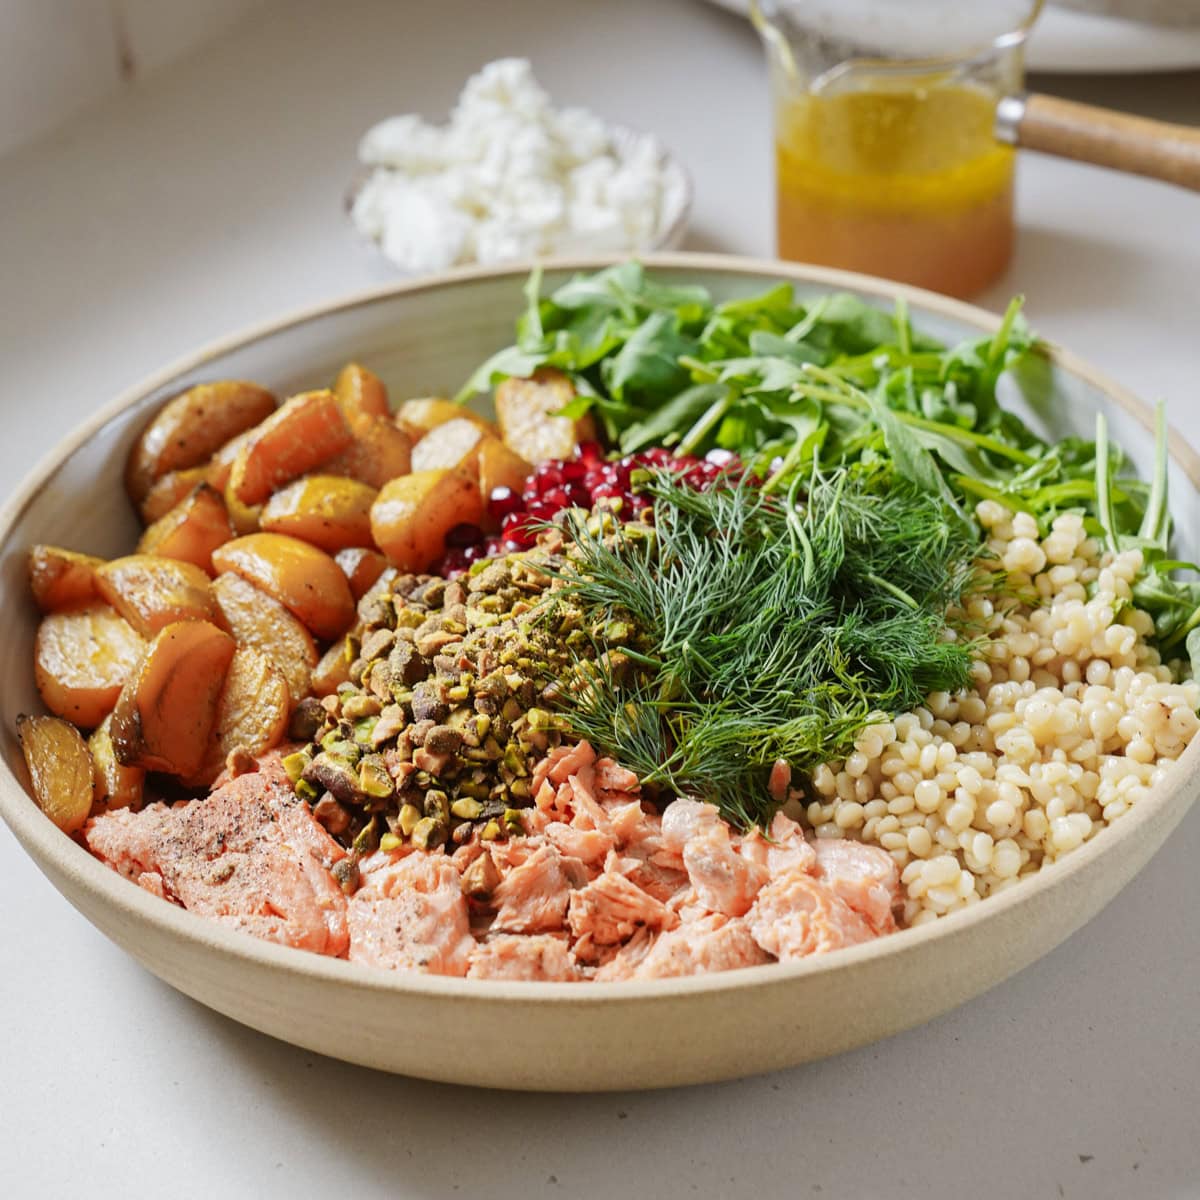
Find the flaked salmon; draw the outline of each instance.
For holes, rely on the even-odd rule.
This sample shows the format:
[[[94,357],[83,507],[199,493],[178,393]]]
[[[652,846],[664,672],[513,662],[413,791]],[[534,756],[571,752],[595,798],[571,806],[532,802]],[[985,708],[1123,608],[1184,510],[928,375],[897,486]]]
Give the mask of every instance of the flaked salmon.
[[[894,911],[900,900],[900,885],[898,868],[891,856],[883,849],[841,838],[817,840],[814,847],[818,876],[852,909],[863,917],[875,934],[886,934],[896,930]]]
[[[469,978],[535,981],[574,981],[581,977],[572,957],[566,938],[545,934],[526,936],[511,934],[496,934],[479,943],[471,953],[467,974]]]
[[[349,959],[370,965],[395,969],[418,969],[442,975],[465,975],[476,943],[471,933],[468,906],[462,892],[460,874],[447,855],[416,853],[378,867],[366,874],[348,905]]]
[[[203,799],[168,806],[157,802],[137,813],[122,809],[94,818],[84,830],[86,845],[99,859],[148,890],[187,909],[271,941],[334,956],[344,955],[348,949],[347,902],[330,869],[346,853],[293,795],[290,785],[270,769],[236,776]]]
[[[504,876],[494,892],[496,912],[493,928],[498,931],[518,933],[533,933],[562,929],[573,888],[581,887],[589,879],[586,869],[579,860],[562,855],[553,845],[543,844],[534,851],[526,861],[515,867]]]
[[[865,919],[846,904],[831,888],[812,876],[796,871],[788,871],[763,886],[746,918],[754,939],[764,951],[783,961],[829,951],[871,940],[875,934]]]

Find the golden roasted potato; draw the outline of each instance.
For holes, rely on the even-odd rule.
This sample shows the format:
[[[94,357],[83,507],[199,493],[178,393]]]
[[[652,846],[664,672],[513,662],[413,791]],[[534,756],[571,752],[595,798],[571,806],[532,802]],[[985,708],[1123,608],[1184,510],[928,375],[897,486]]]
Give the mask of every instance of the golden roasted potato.
[[[129,623],[107,604],[96,604],[78,610],[50,614],[43,618],[35,638],[35,675],[37,687],[46,706],[54,713],[86,728],[97,727],[115,704],[125,682],[136,668],[145,649],[145,642]]]
[[[486,505],[496,487],[504,487],[519,495],[532,471],[532,466],[497,437],[488,436],[479,444],[477,464],[481,495]]]
[[[227,482],[223,495],[227,513],[231,524],[237,536],[243,536],[258,531],[263,505],[247,505],[238,499],[230,483]]]
[[[332,553],[351,547],[371,546],[370,509],[376,495],[376,490],[354,479],[329,475],[309,475],[275,493],[265,505],[259,519],[260,529],[294,536]]]
[[[211,623],[197,620],[169,624],[157,633],[138,668],[124,686],[113,711],[110,733],[119,763],[164,772],[186,780],[195,779],[205,763],[224,680],[236,648],[234,639]]]
[[[136,810],[142,807],[145,772],[142,768],[135,766],[125,766],[118,761],[111,737],[111,715],[109,713],[88,739],[87,746],[92,758],[95,780],[95,802],[104,803],[108,809],[131,808]]]
[[[350,659],[346,656],[346,639],[340,638],[333,642],[327,651],[323,654],[312,675],[312,690],[314,695],[322,697],[335,693],[340,685],[349,681],[349,671]]]
[[[415,444],[433,429],[449,420],[460,419],[470,420],[486,432],[498,436],[498,431],[495,424],[464,406],[445,398],[429,397],[408,400],[401,404],[395,416],[395,425],[408,435]]]
[[[193,386],[168,402],[144,428],[127,461],[125,480],[127,489],[135,504],[141,505],[154,482],[169,472],[198,467],[204,463],[231,437],[262,421],[275,409],[276,399],[271,393],[253,384],[239,381],[220,381]]]
[[[140,505],[140,513],[143,523],[148,526],[161,519],[181,502],[198,486],[211,480],[213,467],[208,465],[168,472],[157,479],[147,493]]]
[[[477,468],[479,449],[486,435],[484,430],[477,424],[463,417],[456,417],[430,430],[414,447],[412,453],[412,469],[416,471],[443,468],[455,469],[477,474]]]
[[[225,766],[229,753],[240,750],[256,757],[277,745],[285,736],[291,709],[290,693],[285,677],[260,651],[240,645],[231,659],[219,698],[205,762],[193,783],[210,784]]]
[[[372,588],[388,567],[386,558],[377,550],[361,547],[354,547],[339,551],[335,556],[335,561],[344,573],[350,586],[351,593],[356,601],[360,600],[367,591]]]
[[[568,376],[553,368],[541,368],[531,378],[507,378],[496,388],[495,405],[502,438],[508,447],[532,464],[554,459],[574,459],[579,442],[595,440],[595,425],[589,413],[576,420],[554,415],[577,396]]]
[[[213,554],[213,561],[217,571],[233,571],[256,585],[283,604],[319,639],[328,640],[340,636],[355,618],[355,605],[345,576],[329,554],[305,541],[279,533],[256,533],[226,543]]]
[[[87,819],[94,800],[94,782],[91,756],[78,730],[70,722],[54,717],[22,715],[17,717],[17,733],[29,772],[34,798],[39,807],[63,832],[72,833],[82,828]]]
[[[206,481],[218,492],[225,493],[233,466],[242,448],[257,433],[257,427],[253,427],[233,437],[217,450],[206,467]]]
[[[243,443],[232,466],[228,486],[237,500],[248,506],[262,504],[278,488],[342,453],[352,442],[352,433],[333,393],[327,389],[294,395],[263,421],[251,437]]]
[[[285,677],[293,703],[310,694],[312,671],[318,661],[318,655],[312,636],[302,623],[278,601],[238,574],[227,572],[217,575],[213,587],[224,622],[239,644],[259,650]]]
[[[143,637],[150,638],[168,624],[189,620],[217,620],[218,611],[208,575],[195,564],[149,554],[135,554],[113,560],[96,569],[97,586],[101,595]]]
[[[333,391],[351,428],[355,428],[360,421],[391,417],[386,387],[374,373],[356,363],[348,363],[339,373],[334,384]]]
[[[235,535],[224,501],[219,493],[207,483],[202,483],[170,511],[147,529],[138,542],[138,554],[150,554],[188,562],[212,574],[212,551]]]
[[[43,544],[37,544],[30,549],[28,559],[28,575],[33,598],[43,613],[61,611],[96,602],[99,598],[95,575],[96,568],[103,564],[103,560],[97,557]]]
[[[375,542],[393,564],[404,571],[421,571],[432,565],[443,553],[446,532],[459,523],[479,524],[483,516],[484,508],[477,478],[448,469],[415,471],[392,481],[381,490],[371,510],[371,524]]]
[[[321,469],[323,473],[349,477],[377,489],[395,477],[408,473],[411,468],[411,440],[386,418],[359,419],[354,430],[354,439],[346,450],[323,465]]]

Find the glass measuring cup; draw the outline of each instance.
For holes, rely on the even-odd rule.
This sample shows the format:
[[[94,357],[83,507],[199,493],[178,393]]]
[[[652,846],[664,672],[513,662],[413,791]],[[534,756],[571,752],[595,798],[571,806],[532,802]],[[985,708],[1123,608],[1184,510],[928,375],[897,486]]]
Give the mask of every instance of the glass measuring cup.
[[[775,120],[778,250],[783,257],[878,274],[958,296],[972,296],[1004,271],[1013,250],[1014,149],[994,139],[997,101],[1021,92],[1024,42],[1043,0],[754,0],[750,13],[767,46]]]

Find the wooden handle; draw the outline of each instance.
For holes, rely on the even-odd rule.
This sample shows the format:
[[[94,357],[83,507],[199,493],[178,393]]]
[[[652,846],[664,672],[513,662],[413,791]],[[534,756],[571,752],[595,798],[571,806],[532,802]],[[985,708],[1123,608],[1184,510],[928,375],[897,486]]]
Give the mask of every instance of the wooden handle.
[[[1024,110],[1015,126],[1015,142],[1022,147],[1158,179],[1200,192],[1200,129],[1139,117],[1045,95],[1032,94],[1025,98]]]

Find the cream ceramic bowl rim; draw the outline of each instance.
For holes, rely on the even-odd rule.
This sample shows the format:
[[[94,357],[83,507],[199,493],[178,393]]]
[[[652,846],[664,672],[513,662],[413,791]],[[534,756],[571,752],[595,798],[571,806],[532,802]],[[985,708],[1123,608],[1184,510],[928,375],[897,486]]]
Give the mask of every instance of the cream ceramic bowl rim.
[[[691,993],[731,993],[769,983],[779,984],[898,954],[921,943],[957,938],[982,921],[1080,873],[1153,818],[1176,781],[1123,815],[1121,820],[1059,862],[985,902],[923,926],[907,929],[859,946],[799,960],[676,979],[596,984],[473,980],[380,969],[278,945],[227,928],[161,900],[117,874],[59,831],[38,809],[6,763],[0,772],[0,813],[21,842],[34,847],[34,861],[43,856],[97,901],[228,958],[271,968],[289,976],[304,976],[384,993],[412,993],[470,1003],[533,999],[549,1005],[587,1007],[613,1000],[652,1002]],[[63,462],[109,421],[140,400],[220,356],[290,327],[405,293],[418,293],[481,280],[525,277],[533,264],[527,262],[496,267],[471,267],[364,289],[335,301],[312,305],[211,342],[126,390],[48,453],[0,508],[0,541],[9,538],[13,525],[47,485]],[[713,254],[662,253],[638,258],[649,270],[697,270],[853,290],[878,299],[905,298],[917,323],[923,311],[953,319],[984,333],[996,330],[1000,316],[928,291],[861,274],[792,263]],[[1045,344],[1050,360],[1093,386],[1149,430],[1154,427],[1150,409],[1132,393],[1068,351]],[[547,271],[594,270],[626,260],[626,256],[548,258],[539,264]],[[1200,490],[1200,456],[1173,430],[1170,456]],[[1177,780],[1200,764],[1200,737],[1174,765]]]

